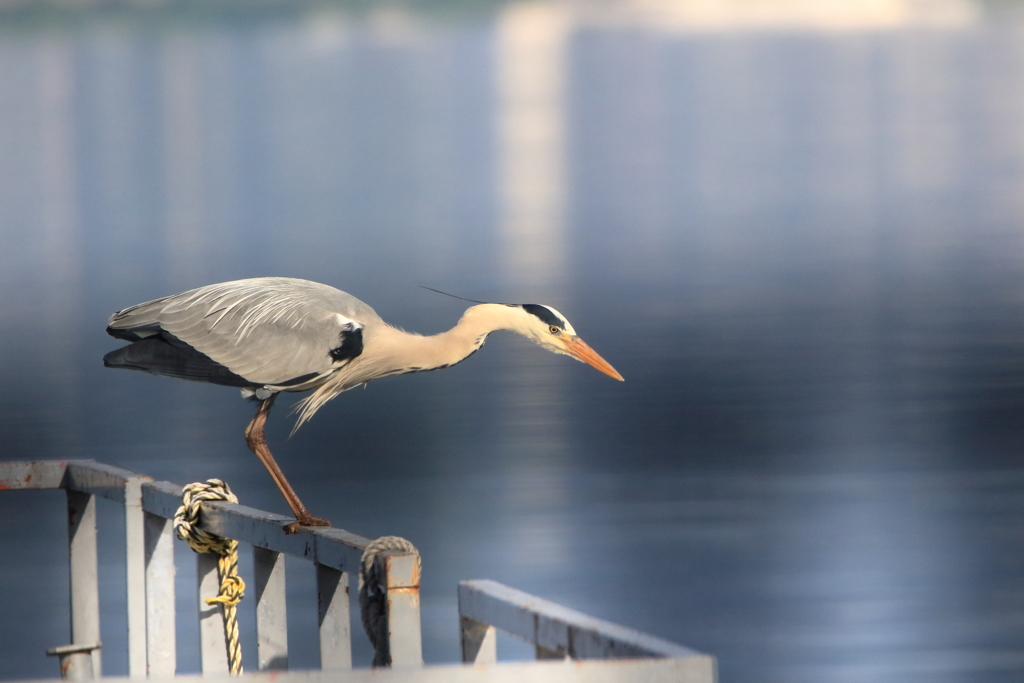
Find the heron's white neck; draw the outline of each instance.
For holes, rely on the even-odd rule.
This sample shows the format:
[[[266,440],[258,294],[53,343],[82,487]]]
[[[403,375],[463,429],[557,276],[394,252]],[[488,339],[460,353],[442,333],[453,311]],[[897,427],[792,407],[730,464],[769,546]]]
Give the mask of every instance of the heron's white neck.
[[[430,336],[411,334],[392,328],[380,336],[381,351],[395,372],[418,371],[442,368],[458,363],[480,348],[490,333],[497,330],[509,330],[526,335],[523,317],[527,315],[520,308],[497,304],[481,304],[468,309],[456,325],[448,331]]]
[[[375,330],[372,339],[367,340],[363,354],[339,370],[315,392],[298,404],[300,413],[295,430],[309,419],[326,401],[341,392],[376,378],[394,374],[432,370],[454,365],[469,356],[482,346],[488,334],[497,330],[506,329],[530,337],[528,314],[522,308],[496,304],[482,304],[468,309],[452,329],[433,336],[424,336],[408,333],[384,324]]]

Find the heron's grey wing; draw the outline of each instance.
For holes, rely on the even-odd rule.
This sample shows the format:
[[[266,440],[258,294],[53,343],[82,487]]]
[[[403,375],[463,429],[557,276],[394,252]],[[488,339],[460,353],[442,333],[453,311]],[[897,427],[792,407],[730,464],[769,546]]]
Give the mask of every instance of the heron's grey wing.
[[[285,386],[303,382],[341,367],[356,354],[354,340],[361,337],[364,326],[380,320],[372,308],[348,294],[322,284],[285,278],[259,278],[212,285],[126,309],[112,316],[108,331],[116,337],[141,339],[154,334],[168,335],[188,345],[247,381],[260,385]]]

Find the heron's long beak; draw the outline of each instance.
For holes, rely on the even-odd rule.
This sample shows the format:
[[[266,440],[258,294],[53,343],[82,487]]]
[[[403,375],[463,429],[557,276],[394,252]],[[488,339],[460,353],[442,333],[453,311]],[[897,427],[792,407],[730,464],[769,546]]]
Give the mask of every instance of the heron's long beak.
[[[568,354],[579,360],[588,364],[605,374],[620,381],[624,381],[624,378],[606,361],[596,352],[580,338],[575,336],[564,339],[565,346]]]

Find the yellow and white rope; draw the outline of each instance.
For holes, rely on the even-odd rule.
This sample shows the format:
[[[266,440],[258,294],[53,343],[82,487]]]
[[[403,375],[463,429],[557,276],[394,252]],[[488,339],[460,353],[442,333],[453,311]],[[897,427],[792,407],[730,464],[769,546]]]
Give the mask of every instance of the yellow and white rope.
[[[178,539],[185,540],[196,553],[212,552],[219,555],[218,566],[220,589],[217,597],[206,600],[207,604],[222,604],[230,673],[237,676],[243,673],[241,649],[236,611],[238,602],[244,597],[245,583],[238,574],[238,541],[211,534],[198,527],[200,506],[203,501],[224,501],[239,503],[226,483],[218,479],[210,479],[203,483],[195,483],[185,486],[182,493],[183,503],[175,514],[174,525]]]

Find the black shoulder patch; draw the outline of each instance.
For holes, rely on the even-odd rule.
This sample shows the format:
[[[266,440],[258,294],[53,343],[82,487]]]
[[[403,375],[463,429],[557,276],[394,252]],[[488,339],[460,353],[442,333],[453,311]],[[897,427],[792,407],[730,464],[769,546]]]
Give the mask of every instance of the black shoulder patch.
[[[328,351],[330,356],[334,362],[349,361],[359,356],[363,350],[362,328],[357,327],[353,329],[346,329],[341,332],[340,337],[340,345]]]
[[[564,329],[565,321],[553,314],[551,310],[545,306],[536,304],[523,304],[522,307],[525,311],[537,317],[546,324],[558,327]]]

